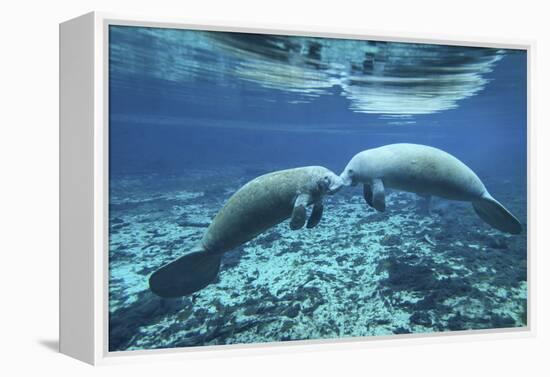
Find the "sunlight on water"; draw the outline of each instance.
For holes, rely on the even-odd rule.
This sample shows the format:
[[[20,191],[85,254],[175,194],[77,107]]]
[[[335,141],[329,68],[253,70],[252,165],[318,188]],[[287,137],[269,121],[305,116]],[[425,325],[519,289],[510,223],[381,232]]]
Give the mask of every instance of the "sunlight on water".
[[[187,87],[199,81],[213,82],[220,86],[232,86],[234,78],[251,82],[267,90],[273,89],[300,96],[288,98],[288,103],[301,103],[313,101],[320,96],[330,94],[330,88],[337,88],[350,103],[349,107],[352,111],[362,113],[400,115],[428,114],[455,108],[458,101],[473,96],[485,87],[488,81],[485,76],[504,55],[503,50],[435,45],[296,37],[284,37],[234,33],[220,33],[142,28],[132,29],[118,27],[112,29],[111,36],[121,42],[111,47],[110,61],[112,73],[124,76],[143,75],[181,85],[179,95],[188,96]],[[158,53],[152,56],[148,52],[152,45]],[[124,86],[126,82],[114,80],[114,85]]]

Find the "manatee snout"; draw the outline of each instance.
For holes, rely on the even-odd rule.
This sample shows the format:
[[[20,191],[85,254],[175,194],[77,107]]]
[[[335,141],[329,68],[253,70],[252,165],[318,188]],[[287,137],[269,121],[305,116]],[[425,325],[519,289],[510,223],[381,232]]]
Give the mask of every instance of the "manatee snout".
[[[331,173],[327,176],[328,180],[327,194],[331,195],[337,192],[344,186],[344,182],[341,177],[333,173]]]
[[[339,177],[341,181],[344,186],[351,186],[353,182],[352,177],[350,177],[344,170]]]
[[[357,180],[355,179],[354,170],[348,167],[346,167],[340,175],[339,177],[341,181],[343,186],[356,186],[357,184]]]
[[[362,179],[368,169],[369,165],[364,152],[361,152],[352,157],[340,175],[344,186],[355,186],[359,183],[362,183]]]

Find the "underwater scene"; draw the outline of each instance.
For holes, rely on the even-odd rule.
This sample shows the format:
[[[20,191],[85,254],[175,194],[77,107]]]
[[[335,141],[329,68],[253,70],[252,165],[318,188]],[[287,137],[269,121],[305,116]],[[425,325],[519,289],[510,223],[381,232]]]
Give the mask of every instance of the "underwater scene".
[[[307,340],[319,340],[527,327],[527,52],[522,50],[411,43],[110,25],[109,34],[109,352],[117,351]]]

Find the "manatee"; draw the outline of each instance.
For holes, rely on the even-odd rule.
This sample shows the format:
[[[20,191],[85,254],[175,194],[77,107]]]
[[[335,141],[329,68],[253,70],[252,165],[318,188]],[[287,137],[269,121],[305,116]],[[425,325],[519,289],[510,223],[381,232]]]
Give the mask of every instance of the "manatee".
[[[258,177],[247,183],[231,196],[209,225],[200,243],[189,253],[165,265],[153,273],[149,279],[150,289],[160,297],[178,297],[190,294],[204,288],[215,279],[219,271],[222,254],[249,241],[265,231],[289,218],[291,231],[304,227],[313,228],[320,222],[323,211],[322,199],[325,194],[333,194],[343,186],[341,178],[326,168],[319,166],[309,166],[273,172]],[[307,219],[306,206],[314,205],[310,215]]]
[[[522,230],[522,225],[505,207],[492,197],[480,179],[469,167],[453,156],[439,149],[423,145],[402,143],[388,145],[363,151],[354,156],[340,175],[345,185],[352,185],[363,184],[363,194],[366,201],[369,205],[379,211],[385,211],[385,188],[390,188],[398,190],[412,192],[429,199],[431,195],[453,200],[471,202],[475,211],[482,220],[500,231],[512,234],[519,234]]]

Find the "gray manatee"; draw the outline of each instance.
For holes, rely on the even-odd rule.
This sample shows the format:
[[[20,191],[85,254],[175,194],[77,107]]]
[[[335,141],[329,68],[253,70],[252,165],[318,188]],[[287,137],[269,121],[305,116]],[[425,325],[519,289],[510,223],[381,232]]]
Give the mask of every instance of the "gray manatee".
[[[492,197],[476,174],[467,166],[455,157],[439,149],[423,145],[411,144],[392,144],[377,148],[366,150],[355,155],[350,161],[340,176],[346,185],[364,184],[363,195],[368,204],[379,211],[385,211],[385,188],[389,188],[416,193],[422,196],[437,196],[448,199],[471,202],[475,211],[486,223],[499,230],[507,233],[518,234],[523,230],[520,223],[505,207]]]
[[[306,225],[309,229],[317,225],[321,219],[323,210],[322,198],[326,194],[333,194],[343,186],[341,178],[326,168],[318,166],[311,166],[273,172],[256,178],[247,183],[231,196],[215,217],[206,231],[200,243],[189,253],[155,271],[149,278],[150,289],[156,294],[162,297],[177,297],[189,294],[204,288],[214,280],[219,271],[222,254],[243,244],[265,231],[289,218],[291,230],[301,229],[306,222],[306,207],[313,204],[313,209]]]

